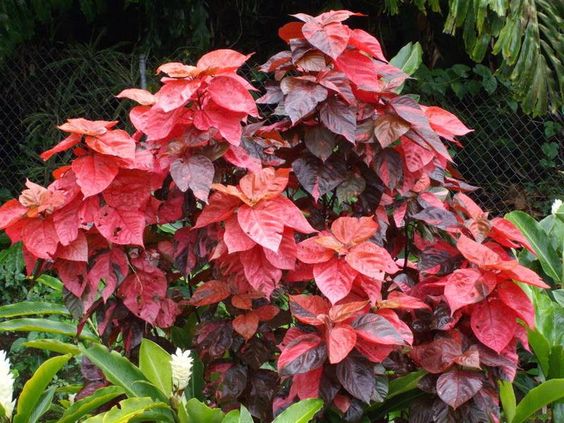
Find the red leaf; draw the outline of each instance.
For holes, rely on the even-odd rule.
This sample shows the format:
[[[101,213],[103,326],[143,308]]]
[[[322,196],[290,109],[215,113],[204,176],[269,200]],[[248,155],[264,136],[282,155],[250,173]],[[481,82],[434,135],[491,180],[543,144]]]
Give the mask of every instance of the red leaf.
[[[378,303],[379,308],[401,309],[406,310],[426,309],[430,310],[432,308],[422,301],[415,297],[410,296],[397,291],[394,291],[389,294],[387,299]]]
[[[407,121],[394,114],[385,114],[378,116],[374,124],[374,133],[383,149],[385,148],[399,139],[403,135],[408,132],[411,126]]]
[[[161,270],[153,266],[143,263],[143,259],[141,258],[136,261],[135,267],[137,267],[136,271],[132,273],[124,280],[119,289],[118,293],[129,310],[142,319],[151,324],[155,324],[157,318],[161,309],[161,300],[166,297],[167,283],[166,277]]]
[[[396,347],[392,345],[384,345],[370,342],[363,340],[362,342],[358,342],[355,348],[369,360],[375,363],[379,363],[383,362]]]
[[[295,391],[300,400],[311,398],[318,398],[321,380],[323,372],[323,368],[319,368],[302,374],[297,374],[293,376],[292,381],[292,391]]]
[[[385,318],[396,330],[400,335],[405,342],[410,345],[413,343],[413,334],[409,326],[404,321],[400,319],[398,315],[394,310],[390,309],[382,308],[375,313]]]
[[[451,311],[451,316],[458,309],[467,305],[476,303],[486,298],[491,292],[495,288],[496,282],[495,276],[485,272],[483,273],[475,269],[458,269],[448,276],[445,287],[444,294]]]
[[[355,319],[352,325],[359,336],[367,341],[385,345],[404,345],[405,342],[394,326],[384,317],[376,314],[368,313]]]
[[[239,186],[240,190],[251,203],[250,205],[254,204],[262,200],[273,199],[279,196],[284,190],[288,184],[290,168],[283,168],[274,170],[273,168],[265,168],[255,172],[249,173],[240,179]]]
[[[246,89],[238,82],[232,78],[225,76],[217,76],[209,83],[207,92],[215,103],[231,111],[243,113],[257,117],[258,115],[258,111],[254,99]]]
[[[144,207],[149,200],[151,193],[151,183],[149,175],[145,172],[137,170],[130,170],[122,169],[110,185],[103,193],[103,197],[106,203],[112,207],[119,208],[140,209]]]
[[[17,199],[11,199],[0,206],[0,229],[4,229],[9,226],[21,219],[27,212],[27,208],[23,206],[19,203]]]
[[[508,261],[501,261],[493,266],[491,266],[493,269],[501,271],[503,275],[514,280],[519,281],[524,283],[542,288],[550,288],[550,286],[546,284],[538,274],[531,270],[521,265],[515,260]]]
[[[348,27],[337,22],[333,22],[326,25],[323,25],[315,21],[309,21],[304,24],[302,28],[302,32],[307,41],[312,45],[321,51],[334,59],[335,59],[342,54],[346,47],[350,37],[350,30]]]
[[[306,334],[297,337],[288,343],[283,350],[278,359],[277,365],[278,371],[281,376],[285,376],[303,373],[316,369],[322,366],[326,359],[327,355],[325,346],[321,344],[321,340],[318,335]]]
[[[534,329],[535,325],[535,311],[532,302],[519,285],[512,282],[506,281],[499,285],[496,291],[500,299],[509,307],[514,310],[518,317],[522,319],[530,328]]]
[[[502,245],[512,248],[518,248],[522,246],[528,249],[532,254],[536,254],[530,245],[528,241],[517,227],[511,222],[503,218],[497,218],[491,219],[490,223],[491,227],[488,236]]]
[[[283,196],[279,196],[271,200],[278,209],[280,214],[284,217],[284,225],[297,231],[303,234],[309,234],[317,231],[311,226],[300,209],[289,199]]]
[[[438,378],[436,386],[438,396],[446,403],[455,409],[468,401],[481,389],[483,384],[481,373],[461,370],[457,369],[453,369],[450,371],[443,374]]]
[[[357,272],[350,267],[346,262],[336,257],[335,257],[326,262],[314,265],[314,276],[316,284],[322,293],[334,304],[348,295],[352,287],[353,281],[356,276]]]
[[[203,306],[217,303],[229,297],[230,293],[227,285],[225,282],[217,280],[212,280],[206,282],[198,287],[190,299],[189,304],[196,306]]]
[[[478,243],[463,235],[461,235],[457,242],[457,247],[464,257],[473,263],[481,267],[486,267],[494,265],[501,261],[501,258],[494,251],[483,245]]]
[[[165,83],[155,95],[156,103],[153,109],[168,113],[186,105],[195,92],[197,91],[201,83],[201,80],[190,80],[184,79],[182,80],[167,80]]]
[[[67,132],[88,135],[93,136],[97,136],[105,134],[107,130],[115,126],[119,122],[115,121],[92,121],[82,118],[77,118],[73,119],[69,119],[63,124],[57,127],[61,130]]]
[[[264,254],[267,260],[276,268],[287,270],[293,270],[295,267],[297,252],[297,246],[294,237],[293,231],[290,229],[285,229],[282,240],[280,244],[278,252],[276,253],[269,249],[264,249]]]
[[[53,221],[57,235],[62,245],[67,245],[77,238],[79,229],[80,222],[79,221],[79,211],[82,205],[80,202],[73,202],[65,207],[56,211],[53,215]]]
[[[21,235],[23,243],[26,249],[36,257],[44,259],[50,259],[55,252],[59,241],[52,220],[48,219],[44,220],[39,218],[27,220],[25,226],[23,226]]]
[[[352,46],[366,53],[371,54],[375,58],[384,62],[388,62],[387,61],[383,54],[381,46],[378,40],[374,37],[368,33],[360,29],[354,29],[350,31],[349,46]]]
[[[312,237],[314,238],[309,238],[297,244],[297,258],[304,263],[312,264],[325,262],[329,260],[335,256],[335,252],[323,246],[318,243],[318,237]]]
[[[355,143],[356,118],[356,109],[352,107],[337,97],[330,97],[327,102],[324,103],[320,110],[320,119],[330,131],[343,136],[352,143]]]
[[[153,105],[156,101],[155,96],[148,91],[141,89],[133,88],[129,88],[131,89],[126,89],[120,92],[116,97],[119,98],[124,98],[132,100],[142,105],[149,106]]]
[[[246,251],[254,247],[257,243],[247,236],[240,226],[235,215],[234,215],[225,221],[225,230],[223,238],[224,241],[230,254],[242,251]]]
[[[462,136],[472,131],[472,130],[468,128],[453,114],[439,107],[432,106],[430,107],[424,107],[423,109],[433,130],[443,137],[452,141],[456,135]]]
[[[260,321],[268,321],[273,319],[280,311],[279,307],[272,305],[268,304],[258,308],[254,311],[258,317]]]
[[[167,137],[173,130],[185,112],[184,108],[179,108],[169,112],[165,112],[155,107],[137,106],[130,110],[130,119],[135,128],[147,135],[148,138],[152,140],[158,140]]]
[[[210,159],[203,155],[195,155],[185,159],[177,159],[171,164],[170,173],[175,183],[182,192],[186,192],[190,188],[193,192],[195,197],[202,201],[207,202],[213,179],[215,172],[214,166]]]
[[[324,324],[323,320],[318,319],[318,316],[323,315],[327,315],[331,306],[329,302],[323,297],[315,295],[308,295],[300,294],[300,295],[289,296],[290,309],[293,316],[300,321],[307,324],[316,326]]]
[[[339,241],[346,245],[351,246],[361,243],[368,240],[375,234],[378,229],[378,225],[371,216],[357,218],[355,217],[339,217],[331,224],[331,231]]]
[[[348,302],[332,306],[329,312],[329,317],[332,322],[341,322],[346,320],[357,314],[362,311],[367,312],[369,308],[369,301],[354,301],[352,302]]]
[[[201,228],[211,224],[227,220],[234,212],[235,208],[241,204],[241,201],[236,197],[220,192],[215,192],[210,197],[208,203],[198,217],[194,228]]]
[[[275,202],[265,200],[252,207],[243,204],[238,210],[237,217],[239,223],[243,231],[254,241],[260,245],[273,251],[278,252],[281,241],[284,228],[284,219],[279,210]]]
[[[381,279],[382,272],[390,273],[391,274],[396,273],[399,269],[386,249],[383,248],[373,243],[366,241],[352,248],[345,258],[347,262],[351,267],[364,275],[378,279]]]
[[[341,362],[352,350],[356,344],[357,336],[355,330],[347,325],[343,325],[339,326],[336,326],[328,330],[327,337],[327,345],[329,361],[332,365]]]
[[[135,154],[136,144],[134,139],[124,130],[113,130],[107,132],[104,134],[96,137],[88,136],[86,138],[86,144],[93,150],[101,154],[113,156],[132,161],[135,159]]]
[[[379,92],[383,90],[384,84],[379,80],[377,68],[373,60],[358,51],[350,50],[344,52],[341,56],[336,59],[335,64],[336,68],[342,72],[360,89],[364,91],[375,92]]]
[[[238,146],[240,144],[242,132],[241,120],[247,117],[245,113],[231,111],[221,106],[210,100],[207,103],[203,112],[195,115],[194,124],[199,130],[208,130],[210,126],[218,129],[220,133],[230,144]],[[200,120],[197,118],[206,119],[207,124]]]
[[[431,342],[413,347],[411,354],[411,356],[414,361],[426,371],[437,374],[442,373],[450,367],[451,367],[455,359],[462,354],[462,348],[461,343],[454,338],[438,338]]]
[[[99,232],[109,241],[117,244],[124,245],[132,244],[134,245],[143,246],[143,234],[145,227],[145,218],[143,212],[135,210],[123,209],[119,209],[106,205],[99,210],[95,224]]]
[[[265,257],[261,247],[255,246],[254,248],[240,253],[241,262],[243,266],[245,276],[250,285],[256,290],[262,293],[267,297],[271,295],[273,290],[277,287],[282,275],[282,271],[274,267],[270,263]]]
[[[94,264],[88,273],[88,279],[92,287],[97,288],[100,281],[103,281],[105,285],[102,295],[104,301],[107,301],[117,287],[125,278],[129,272],[129,268],[127,256],[121,248],[114,248],[109,251],[98,256]]]
[[[435,156],[434,152],[427,148],[424,148],[418,144],[411,141],[408,137],[403,137],[401,141],[402,149],[404,153],[404,160],[406,164],[407,169],[411,172],[416,172],[431,163]]]
[[[289,116],[293,124],[297,123],[300,119],[312,112],[318,104],[326,99],[328,93],[327,89],[315,82],[294,77],[286,77],[281,82],[280,87],[285,95],[284,106],[285,113]]]
[[[219,73],[232,72],[236,71],[239,67],[245,63],[252,54],[248,55],[244,55],[236,51],[229,49],[218,49],[205,54],[198,60],[197,65],[198,69],[204,69],[212,73]]]
[[[471,316],[471,327],[476,337],[485,345],[499,353],[506,347],[513,338],[515,332],[516,320],[516,315],[514,311],[499,300],[495,300],[481,302],[475,305]]]
[[[56,154],[67,150],[73,147],[77,144],[82,140],[82,134],[72,133],[52,148],[41,153],[40,156],[43,161],[49,160],[52,156]]]
[[[76,238],[72,242],[65,246],[61,245],[57,250],[56,255],[59,258],[71,261],[78,262],[88,262],[88,245],[86,237],[83,231],[79,231]]]
[[[259,319],[256,313],[252,311],[241,315],[240,315],[235,318],[232,323],[234,330],[238,333],[247,341],[254,336],[258,327]]]
[[[119,168],[113,159],[96,154],[76,158],[72,164],[72,169],[75,174],[77,179],[77,183],[80,187],[85,198],[95,195],[106,189],[118,174]]]
[[[290,22],[279,28],[278,33],[279,37],[287,43],[289,43],[291,39],[299,39],[304,38],[302,31],[303,23],[299,22]]]

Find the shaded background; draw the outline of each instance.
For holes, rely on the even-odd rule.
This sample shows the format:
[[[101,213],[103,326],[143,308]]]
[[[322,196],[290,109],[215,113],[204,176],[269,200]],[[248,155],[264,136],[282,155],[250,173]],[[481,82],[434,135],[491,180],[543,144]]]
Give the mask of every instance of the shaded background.
[[[563,195],[561,139],[563,122],[560,116],[532,118],[522,113],[502,81],[492,74],[497,58],[487,54],[482,64],[475,65],[467,56],[461,38],[443,34],[444,17],[435,13],[423,14],[415,6],[405,5],[392,17],[379,0],[323,1],[118,0],[3,0],[0,10],[0,111],[0,196],[7,197],[18,193],[27,177],[41,184],[48,183],[51,170],[65,160],[64,156],[44,165],[38,157],[39,153],[63,138],[55,126],[69,117],[83,116],[92,119],[126,119],[125,104],[112,97],[124,88],[141,85],[141,74],[146,67],[149,90],[158,86],[153,70],[163,61],[178,60],[192,64],[203,52],[217,48],[232,48],[246,53],[256,52],[242,72],[260,89],[266,77],[256,72],[254,67],[285,46],[277,35],[277,28],[292,19],[289,14],[300,12],[315,14],[331,9],[344,8],[365,13],[367,17],[354,17],[348,22],[351,26],[365,29],[379,38],[387,57],[392,57],[408,42],[420,42],[424,52],[422,65],[405,91],[421,94],[423,102],[440,105],[456,114],[475,131],[463,139],[465,147],[454,156],[460,170],[470,183],[483,187],[473,195],[486,208],[498,215],[517,208],[535,214],[546,213],[553,198]]]

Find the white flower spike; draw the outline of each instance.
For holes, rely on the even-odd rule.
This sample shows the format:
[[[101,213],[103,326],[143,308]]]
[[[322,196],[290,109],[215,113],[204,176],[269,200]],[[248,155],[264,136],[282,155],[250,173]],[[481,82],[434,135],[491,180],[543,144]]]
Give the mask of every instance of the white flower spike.
[[[0,404],[4,409],[7,417],[10,419],[12,415],[15,404],[15,400],[12,400],[13,396],[13,391],[14,379],[12,374],[10,370],[10,362],[7,356],[5,351],[0,350]]]
[[[563,201],[560,199],[555,199],[552,205],[551,212],[552,214],[556,214],[560,208],[563,204]]]
[[[179,347],[176,351],[171,357],[171,361],[173,384],[176,390],[184,390],[188,384],[192,375],[193,359],[191,356],[191,351],[189,350],[182,351]]]

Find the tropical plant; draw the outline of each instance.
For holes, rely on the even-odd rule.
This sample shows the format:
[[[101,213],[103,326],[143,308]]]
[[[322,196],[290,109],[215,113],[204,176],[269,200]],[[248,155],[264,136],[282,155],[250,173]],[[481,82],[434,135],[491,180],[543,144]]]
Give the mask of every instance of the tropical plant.
[[[21,195],[0,207],[0,224],[14,243],[21,240],[28,269],[58,274],[67,292],[66,303],[73,313],[82,315],[78,329],[95,319],[100,340],[133,356],[139,347],[153,350],[152,359],[165,354],[155,345],[141,342],[148,334],[158,343],[190,344],[204,365],[204,397],[224,410],[239,409],[243,403],[253,417],[268,422],[275,416],[292,415],[294,401],[321,398],[325,406],[321,413],[331,421],[359,421],[366,412],[370,417],[410,414],[415,421],[486,421],[499,418],[497,380],[513,380],[518,365],[517,342],[525,342],[526,328],[535,326],[532,304],[518,283],[547,288],[540,276],[516,262],[511,249],[522,246],[534,251],[510,220],[489,217],[465,193],[474,188],[463,182],[452,164],[451,151],[459,144],[456,138],[470,131],[457,117],[438,107],[421,105],[400,91],[418,57],[417,46],[410,45],[396,61],[405,71],[386,61],[377,39],[362,30],[349,28],[343,22],[357,13],[332,10],[315,17],[300,13],[278,32],[289,47],[270,58],[261,68],[275,77],[257,101],[249,92],[255,89],[235,72],[250,57],[225,48],[207,53],[193,66],[175,62],[162,65],[157,71],[166,75],[158,92],[127,88],[117,96],[138,102],[129,115],[135,134],[116,128],[119,122],[72,118],[58,128],[69,136],[42,155],[43,160],[70,149],[75,156],[70,165],[54,170],[54,181],[46,188],[29,181]],[[168,370],[158,370],[143,358],[135,368],[127,359],[96,344],[80,351],[104,372],[105,380],[122,388],[129,397],[113,414],[138,405],[166,415],[169,386]],[[108,368],[114,360],[122,364],[116,372]]]
[[[501,57],[497,71],[509,81],[516,97],[519,101],[523,110],[534,115],[544,114],[548,111],[555,113],[562,107],[564,98],[563,66],[561,54],[562,50],[562,28],[564,17],[564,7],[561,2],[542,0],[489,1],[477,0],[449,0],[447,14],[444,24],[444,32],[454,35],[457,31],[461,32],[467,52],[471,59],[478,63],[482,62],[488,52]],[[413,3],[422,11],[442,12],[439,0],[407,1]],[[386,5],[390,13],[397,14],[402,0],[386,0]]]

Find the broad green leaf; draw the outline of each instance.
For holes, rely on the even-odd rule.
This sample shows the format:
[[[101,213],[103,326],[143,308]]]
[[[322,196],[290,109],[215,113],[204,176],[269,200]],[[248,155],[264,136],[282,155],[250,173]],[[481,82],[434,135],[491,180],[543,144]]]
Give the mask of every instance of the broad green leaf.
[[[562,262],[553,247],[547,235],[537,221],[527,214],[521,211],[513,211],[504,217],[511,221],[520,230],[530,243],[538,258],[545,273],[556,283],[563,281],[562,270]]]
[[[123,388],[129,397],[150,397],[156,400],[163,401],[167,401],[167,399],[161,391],[149,382],[139,368],[134,365],[126,358],[115,351],[110,351],[105,347],[101,345],[93,345],[88,348],[81,347],[82,352],[86,355],[89,360],[103,372],[107,380],[114,384]]]
[[[320,399],[306,399],[294,404],[290,406],[274,419],[273,423],[305,423],[310,422],[317,413],[323,406],[323,401]]]
[[[550,349],[551,349],[549,341],[536,329],[528,329],[528,340],[530,345],[541,368],[544,375],[548,375],[550,367]]]
[[[224,417],[224,413],[219,409],[215,408],[211,408],[197,399],[193,398],[186,403],[186,409],[189,419],[188,421],[191,423],[221,423]]]
[[[125,393],[122,387],[115,386],[111,386],[107,387],[104,387],[97,390],[91,395],[80,400],[71,405],[63,414],[61,418],[57,423],[74,423],[80,421],[80,419],[84,417],[101,406],[121,395]]]
[[[13,423],[29,423],[31,417],[38,405],[45,390],[57,372],[68,362],[72,355],[67,355],[54,357],[47,360],[37,369],[30,379],[26,382],[18,399],[16,411],[16,415],[14,416]]]
[[[516,407],[515,415],[511,423],[521,423],[525,421],[536,412],[545,406],[553,402],[564,398],[564,379],[552,379],[544,382],[540,385],[530,390]]]
[[[403,47],[402,47],[398,53],[390,60],[390,64],[391,64],[403,70],[406,74],[411,75],[418,69],[422,62],[422,50],[421,46],[418,41],[414,44],[410,42]]]
[[[39,339],[35,340],[29,341],[23,343],[24,347],[33,348],[55,352],[62,354],[69,354],[76,355],[80,354],[80,349],[75,345],[57,340],[53,339]]]
[[[75,325],[66,322],[62,322],[48,319],[34,318],[22,318],[20,319],[14,319],[0,322],[0,332],[5,331],[41,332],[65,335],[71,337],[76,337],[77,329]],[[84,329],[78,338],[93,341],[97,341],[98,338],[87,329]]]
[[[0,318],[3,319],[33,315],[40,315],[44,314],[47,315],[51,314],[62,315],[68,315],[69,313],[67,309],[63,305],[41,302],[24,301],[22,302],[1,306],[0,307]]]
[[[419,370],[405,375],[398,378],[394,379],[389,382],[389,392],[387,398],[391,398],[397,395],[417,388],[417,384],[426,373],[425,371]]]
[[[6,416],[6,412],[3,406],[2,405],[1,403],[0,405],[0,418],[2,418]]]
[[[29,419],[29,423],[37,423],[42,416],[47,412],[52,404],[53,398],[57,388],[51,388],[44,392],[40,399],[40,400]]]
[[[502,380],[498,381],[499,387],[500,398],[504,413],[506,418],[508,422],[512,421],[515,415],[516,409],[516,402],[515,393],[511,382]]]
[[[564,378],[564,345],[556,345],[551,348],[550,353],[550,366],[549,371],[547,376],[551,379],[558,378]]]
[[[564,289],[557,289],[552,291],[551,292],[554,297],[555,300],[559,305],[564,307]]]
[[[63,283],[58,279],[54,277],[49,275],[43,274],[38,277],[36,281],[41,284],[46,286],[52,289],[57,292],[62,292],[63,287]]]
[[[232,410],[226,415],[222,421],[222,423],[255,423],[249,411],[242,404],[239,410]]]
[[[164,393],[169,398],[172,394],[172,379],[171,358],[170,354],[157,344],[147,339],[143,339],[141,343],[139,358],[139,367],[147,379]]]
[[[141,398],[129,398],[124,400],[119,403],[119,407],[115,406],[108,411],[90,418],[86,419],[84,423],[127,423],[138,417],[143,416],[148,411],[156,409],[161,409],[165,410],[170,408],[167,404],[162,402],[156,401],[150,398],[143,397]]]

